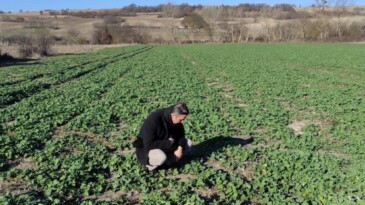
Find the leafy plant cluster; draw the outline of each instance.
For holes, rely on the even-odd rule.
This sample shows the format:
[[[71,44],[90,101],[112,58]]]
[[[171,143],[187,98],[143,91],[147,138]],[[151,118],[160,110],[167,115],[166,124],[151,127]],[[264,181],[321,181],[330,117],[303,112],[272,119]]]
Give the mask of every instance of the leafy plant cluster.
[[[134,46],[110,49],[70,58],[56,57],[41,61],[39,65],[9,67],[0,71],[4,99],[0,113],[0,183],[7,183],[18,180],[30,190],[24,193],[11,186],[0,192],[0,204],[221,204],[356,204],[365,201],[364,154],[364,102],[360,96],[364,96],[362,45],[292,44],[280,44],[262,45],[257,44],[238,45]],[[171,105],[179,101],[185,101],[192,112],[184,123],[187,135],[195,143],[195,149],[174,167],[151,172],[139,165],[133,152],[132,144],[144,119],[155,109]],[[304,124],[297,133],[287,125],[298,121]],[[15,163],[29,157],[31,163],[25,168]],[[15,101],[7,100],[15,96]]]

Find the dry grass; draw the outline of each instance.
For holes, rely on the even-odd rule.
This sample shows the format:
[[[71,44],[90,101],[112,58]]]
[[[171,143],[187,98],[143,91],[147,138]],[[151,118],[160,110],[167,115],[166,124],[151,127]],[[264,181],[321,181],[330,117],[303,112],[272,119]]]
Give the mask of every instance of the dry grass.
[[[112,44],[110,45],[55,45],[51,47],[52,51],[52,55],[74,54],[79,54],[91,52],[106,48],[109,48],[127,46],[131,44]],[[1,48],[2,53],[6,53],[14,57],[18,57],[20,56],[18,52],[18,46],[14,46],[2,45]],[[32,57],[35,59],[40,58],[37,56]]]
[[[80,38],[91,41],[92,35],[95,29],[94,24],[103,22],[103,19],[87,18],[82,18],[71,16],[59,15],[55,16],[49,15],[49,12],[44,11],[42,16],[39,12],[27,12],[6,14],[0,14],[0,16],[21,17],[26,20],[33,17],[47,18],[57,26],[57,29],[52,29],[50,34],[59,37],[67,37],[69,29],[77,29],[80,33]],[[140,31],[148,33],[153,39],[161,39],[170,40],[169,34],[171,25],[172,25],[176,28],[181,25],[183,18],[173,19],[172,24],[171,19],[163,18],[158,18],[159,13],[140,13],[136,16],[130,17],[124,17],[125,21],[123,24],[139,27]],[[236,18],[234,21],[238,22],[244,20],[249,23],[245,25],[249,28],[249,34],[253,37],[256,35],[264,35],[263,31],[263,23],[270,21],[271,26],[279,22],[283,23],[292,21],[290,20],[279,20],[260,18],[254,20],[249,18]],[[25,22],[4,22],[0,21],[0,36],[5,35],[10,35],[29,32],[25,27]],[[55,54],[72,53],[83,53],[93,51],[104,47],[105,46],[78,45],[73,47],[65,46],[54,46],[54,50]],[[341,17],[343,21],[349,25],[353,22],[364,22],[365,18],[363,14],[362,15],[354,16]],[[183,30],[175,29],[175,35],[179,35],[179,41],[189,40],[188,32]],[[18,56],[17,52],[12,48],[8,48],[2,45],[1,46],[1,51],[16,57]],[[296,8],[297,11],[315,12],[315,10],[319,8],[306,7],[308,8]],[[338,20],[336,17],[331,17],[330,21],[334,23]],[[357,9],[363,9],[365,14],[365,7],[361,6],[357,6]],[[354,7],[349,7],[348,10],[354,10]],[[214,22],[217,28],[218,22]],[[202,37],[201,41],[208,37]],[[326,8],[329,10],[332,8]]]

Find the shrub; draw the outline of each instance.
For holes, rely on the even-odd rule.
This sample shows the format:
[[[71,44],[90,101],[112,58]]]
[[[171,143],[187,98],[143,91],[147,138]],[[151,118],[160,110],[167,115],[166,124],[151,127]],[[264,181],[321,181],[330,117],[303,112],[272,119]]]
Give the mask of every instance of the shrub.
[[[17,43],[19,47],[18,46],[18,51],[20,58],[27,58],[32,56],[35,49],[33,44],[33,40],[31,36],[29,35],[25,35],[27,36],[19,36],[15,38],[16,42]]]
[[[181,23],[184,26],[188,28],[196,29],[200,29],[204,28],[205,29],[209,28],[209,24],[205,21],[203,17],[202,18],[199,14],[193,13],[188,16],[185,17]]]
[[[46,56],[50,54],[51,52],[51,47],[53,42],[49,30],[46,28],[38,28],[40,29],[36,29],[34,33],[34,39],[36,44],[35,49],[36,52],[41,56]]]
[[[14,43],[18,45],[18,52],[20,57],[22,58],[26,58],[30,57],[35,53],[41,56],[46,56],[51,54],[51,48],[53,41],[53,39],[48,29],[44,28],[39,28],[41,29],[35,29],[33,33],[25,35],[13,36],[11,38],[11,43]]]
[[[95,44],[111,44],[113,39],[111,34],[110,34],[108,29],[106,28],[97,28],[94,32],[92,38],[92,43]]]
[[[112,42],[112,37],[108,30],[109,29],[104,29],[101,34],[101,43],[104,44],[111,44]]]
[[[92,36],[91,43],[94,44],[100,44],[121,43],[139,43],[143,44],[147,43],[151,39],[149,35],[140,31],[139,31],[134,27],[127,25],[120,26],[119,24],[106,24],[105,22],[103,23],[94,24],[95,30]]]

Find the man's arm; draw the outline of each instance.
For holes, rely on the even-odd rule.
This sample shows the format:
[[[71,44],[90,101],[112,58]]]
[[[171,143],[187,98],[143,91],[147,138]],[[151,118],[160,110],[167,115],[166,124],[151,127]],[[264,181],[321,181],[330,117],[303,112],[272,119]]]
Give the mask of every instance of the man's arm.
[[[181,149],[185,146],[186,141],[185,136],[185,132],[184,128],[182,124],[180,124],[178,128],[177,126],[176,138],[175,138],[178,142],[178,146],[182,148]]]
[[[175,128],[177,129],[175,135],[176,133],[175,139],[178,140],[178,146],[175,151],[174,149],[174,154],[178,160],[182,158],[183,152],[183,148],[186,142],[185,136],[185,132],[184,128],[182,124]]]

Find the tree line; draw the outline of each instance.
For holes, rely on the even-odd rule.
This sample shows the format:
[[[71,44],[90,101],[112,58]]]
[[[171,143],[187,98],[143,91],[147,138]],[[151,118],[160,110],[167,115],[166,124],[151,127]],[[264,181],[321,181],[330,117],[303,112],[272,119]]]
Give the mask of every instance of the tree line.
[[[7,15],[3,11],[0,17],[0,21],[11,22],[24,22],[24,28],[29,29],[30,33],[8,36],[0,35],[0,43],[19,45],[19,52],[22,57],[28,57],[36,53],[40,55],[49,55],[51,46],[55,43],[60,44],[104,44],[137,43],[143,44],[152,43],[168,43],[237,42],[276,42],[299,41],[361,41],[365,39],[365,21],[361,20],[351,20],[351,17],[364,16],[365,10],[362,6],[351,8],[346,0],[337,0],[338,4],[330,6],[321,1],[309,8],[300,8],[287,4],[279,4],[272,6],[264,4],[240,4],[236,6],[228,6],[224,5],[214,6],[190,5],[186,4],[176,5],[171,3],[155,6],[139,6],[132,4],[121,9],[89,10],[77,11],[73,10],[49,11],[40,11],[40,16],[27,18],[14,15]],[[80,30],[70,27],[64,36],[56,36],[50,31],[60,29],[56,19],[61,16],[73,16],[79,18],[95,18],[103,20],[98,23],[93,24],[93,32],[88,36],[82,36]],[[145,25],[129,25],[126,19],[142,13],[146,14],[151,13],[156,14],[164,25],[157,27]],[[46,14],[55,18],[41,18]],[[158,32],[158,37],[150,35],[153,32]]]

